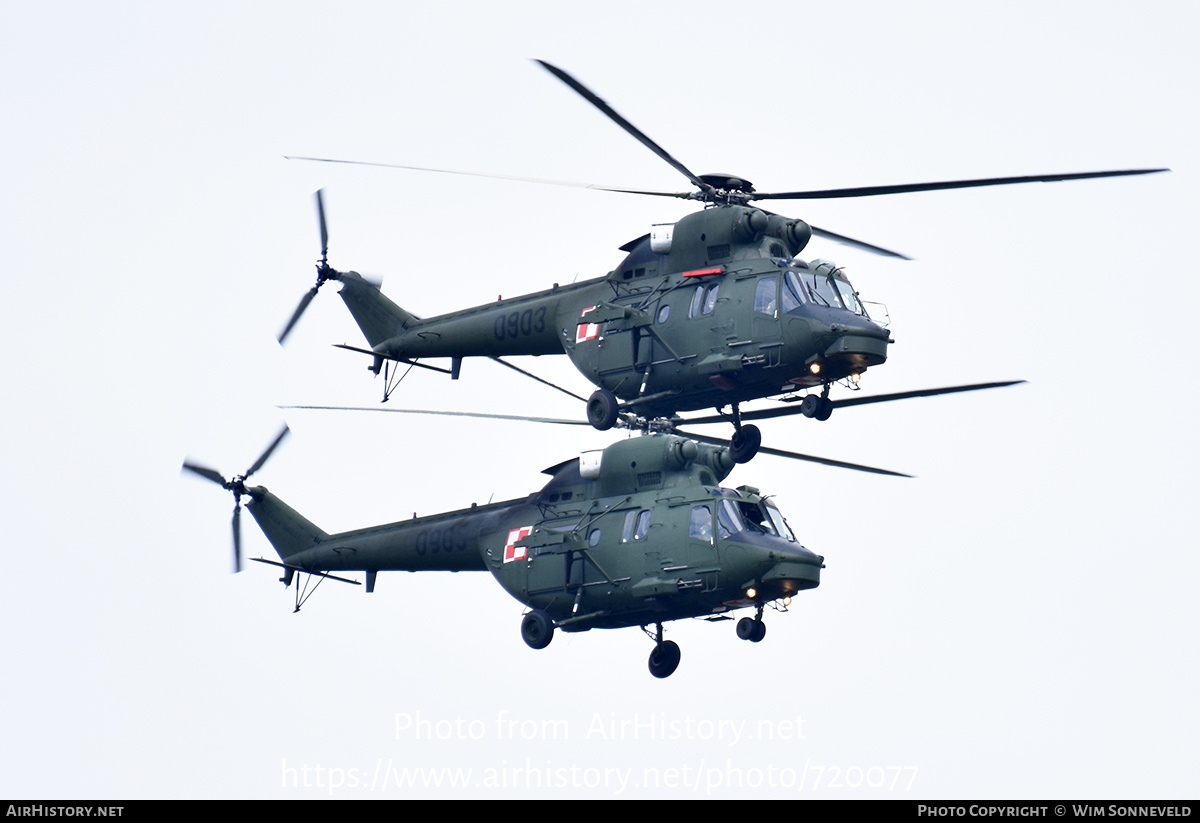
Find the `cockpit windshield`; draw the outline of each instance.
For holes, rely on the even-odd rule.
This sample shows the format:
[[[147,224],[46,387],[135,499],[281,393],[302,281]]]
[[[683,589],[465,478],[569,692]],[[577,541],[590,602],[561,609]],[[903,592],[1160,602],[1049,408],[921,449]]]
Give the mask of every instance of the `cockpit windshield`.
[[[721,537],[728,537],[743,531],[780,537],[791,542],[797,541],[779,510],[769,501],[756,502],[742,498],[734,493],[721,490],[722,498],[718,507],[718,521]]]
[[[846,308],[855,313],[865,317],[867,314],[851,284],[846,280],[840,277],[833,277],[832,280],[840,294]]]
[[[827,274],[811,270],[805,271],[788,270],[786,279],[807,302],[837,308],[844,308],[838,293],[833,286]]]
[[[786,311],[803,303],[810,303],[827,306],[831,308],[844,308],[861,316],[868,317],[867,313],[853,287],[838,268],[825,261],[814,261],[813,267],[804,269],[789,269],[785,274],[784,305]]]
[[[763,507],[765,508],[778,534],[791,542],[797,542],[796,538],[780,512],[770,501],[764,501]]]

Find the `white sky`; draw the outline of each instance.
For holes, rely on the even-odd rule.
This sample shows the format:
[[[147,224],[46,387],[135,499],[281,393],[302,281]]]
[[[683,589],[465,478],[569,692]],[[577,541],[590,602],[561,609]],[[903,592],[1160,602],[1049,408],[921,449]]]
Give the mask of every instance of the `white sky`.
[[[1190,364],[1197,148],[1197,10],[1191,3],[603,3],[583,12],[558,3],[6,3],[1,35],[6,296],[0,305],[8,420],[0,445],[9,560],[0,587],[4,667],[0,707],[0,795],[36,797],[834,797],[927,798],[1195,797],[1198,719],[1195,382]],[[328,582],[297,616],[271,568],[230,576],[229,494],[178,471],[186,455],[230,474],[245,470],[286,419],[294,434],[256,478],[330,532],[526,494],[542,485],[541,469],[614,438],[588,429],[408,416],[279,412],[282,403],[374,405],[382,392],[359,359],[328,344],[362,342],[333,287],[325,288],[283,350],[273,338],[312,279],[318,244],[311,192],[326,186],[333,265],[385,276],[384,292],[422,316],[604,273],[621,260],[618,245],[688,211],[681,202],[487,180],[287,162],[283,154],[328,156],[664,189],[682,188],[682,178],[526,58],[543,57],[572,72],[696,172],[729,171],[776,190],[1170,165],[1172,175],[790,205],[780,211],[917,257],[902,264],[816,241],[805,254],[843,263],[865,298],[887,303],[897,344],[863,384],[872,393],[1020,377],[1028,386],[844,411],[823,425],[800,417],[763,424],[769,444],[916,473],[915,481],[881,478],[761,457],[729,478],[774,492],[804,543],[828,557],[822,585],[769,619],[763,644],[738,642],[731,623],[668,625],[684,656],[677,674],[660,683],[645,671],[650,642],[636,630],[561,635],[542,653],[520,642],[521,607],[484,574],[381,575],[375,594]],[[392,402],[415,407],[576,417],[575,402],[486,362],[467,361],[461,382],[413,373]],[[429,780],[461,768],[466,787],[370,785],[379,770],[425,769]],[[565,357],[522,363],[586,393]],[[246,517],[246,554],[274,556]]]

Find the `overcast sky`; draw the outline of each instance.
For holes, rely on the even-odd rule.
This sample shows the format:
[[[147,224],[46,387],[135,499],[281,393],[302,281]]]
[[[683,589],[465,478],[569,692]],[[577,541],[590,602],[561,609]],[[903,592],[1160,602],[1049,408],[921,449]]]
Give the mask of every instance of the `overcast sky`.
[[[1,443],[8,561],[0,585],[5,667],[0,694],[0,795],[42,798],[217,797],[1194,797],[1198,742],[1196,463],[1194,349],[1198,11],[1189,3],[603,3],[580,9],[522,3],[6,3],[0,46],[5,109],[3,246],[8,277],[0,311],[7,424]],[[1012,389],[843,410],[825,424],[797,417],[762,424],[768,444],[917,474],[906,481],[760,457],[728,478],[773,493],[803,543],[828,558],[821,585],[769,617],[763,644],[738,642],[731,623],[682,622],[666,627],[683,649],[678,673],[658,682],[645,669],[651,642],[636,629],[564,635],[535,653],[518,636],[522,608],[485,574],[381,574],[375,594],[330,581],[296,615],[274,568],[230,572],[230,494],[178,470],[186,456],[230,474],[244,471],[286,421],[293,435],[255,478],[329,532],[525,495],[545,482],[540,470],[625,435],[581,428],[398,415],[280,411],[292,403],[377,405],[383,390],[359,358],[329,344],[363,342],[332,285],[321,292],[284,350],[273,339],[312,280],[319,242],[311,192],[326,187],[332,265],[384,277],[384,293],[424,316],[606,273],[620,261],[619,245],[690,211],[684,202],[501,181],[285,161],[284,154],[313,155],[675,190],[686,181],[527,58],[565,67],[697,173],[733,172],[773,191],[1169,165],[1168,175],[786,205],[779,211],[914,256],[900,263],[816,240],[803,256],[836,259],[866,299],[886,304],[896,344],[861,385],[871,393],[1005,379],[1030,381]],[[582,405],[488,362],[466,361],[458,383],[429,372],[409,375],[392,405],[577,418]],[[584,394],[590,388],[564,357],[520,362]],[[275,556],[246,517],[246,555]]]

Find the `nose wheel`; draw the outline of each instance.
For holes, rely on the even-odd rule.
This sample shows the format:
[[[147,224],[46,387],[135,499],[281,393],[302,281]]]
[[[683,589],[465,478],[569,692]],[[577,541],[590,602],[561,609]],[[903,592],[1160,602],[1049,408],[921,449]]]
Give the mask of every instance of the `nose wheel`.
[[[739,639],[746,640],[756,643],[760,642],[765,638],[766,630],[765,624],[761,619],[745,617],[737,622],[736,632]]]
[[[744,617],[737,622],[736,633],[739,639],[745,640],[756,643],[760,642],[765,638],[766,626],[762,619],[763,606],[760,602],[756,609],[755,618]]]
[[[800,409],[803,416],[820,421],[828,420],[833,411],[833,404],[829,397],[829,384],[825,384],[822,395],[807,395],[801,402]]]

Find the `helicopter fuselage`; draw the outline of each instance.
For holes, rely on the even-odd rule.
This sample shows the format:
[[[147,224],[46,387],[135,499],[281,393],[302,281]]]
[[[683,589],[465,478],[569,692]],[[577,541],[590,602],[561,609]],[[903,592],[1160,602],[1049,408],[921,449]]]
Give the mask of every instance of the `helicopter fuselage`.
[[[698,211],[625,246],[626,259],[607,276],[425,319],[406,313],[353,273],[339,273],[343,297],[380,361],[391,360],[566,354],[583,375],[643,417],[667,417],[681,411],[728,405],[830,383],[886,361],[889,331],[870,319],[842,270],[822,260],[809,264],[794,259],[812,234],[807,224],[745,206],[725,205]]]
[[[775,506],[754,488],[724,489],[718,485],[734,466],[726,450],[670,435],[650,435],[626,440],[547,470],[554,476],[542,490],[525,499],[496,503],[333,535],[323,533],[263,487],[247,488],[249,509],[289,570],[306,572],[367,571],[372,584],[378,571],[490,571],[505,590],[524,605],[546,612],[564,632],[643,625],[690,617],[712,617],[734,609],[776,601],[819,584],[823,559],[798,543]]]

